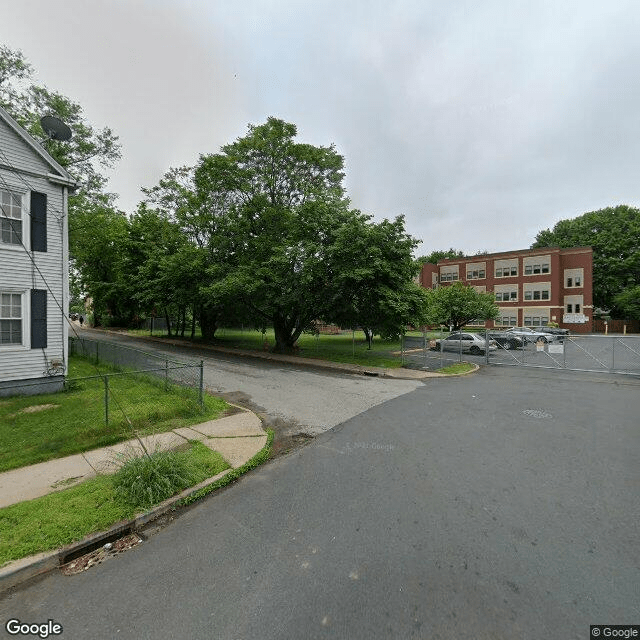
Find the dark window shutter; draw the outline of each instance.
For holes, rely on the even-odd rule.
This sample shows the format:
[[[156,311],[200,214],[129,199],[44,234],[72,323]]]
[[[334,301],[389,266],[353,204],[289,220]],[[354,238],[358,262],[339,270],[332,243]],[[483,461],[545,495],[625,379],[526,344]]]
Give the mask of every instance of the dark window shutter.
[[[47,348],[47,294],[46,290],[31,290],[31,348]]]
[[[31,250],[34,251],[47,252],[47,198],[46,194],[33,191],[31,193]]]

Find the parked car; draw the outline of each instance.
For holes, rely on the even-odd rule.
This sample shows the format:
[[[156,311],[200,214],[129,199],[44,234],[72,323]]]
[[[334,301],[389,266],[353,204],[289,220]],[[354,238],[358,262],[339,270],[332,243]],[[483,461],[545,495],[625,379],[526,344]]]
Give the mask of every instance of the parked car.
[[[494,340],[500,348],[507,350],[523,348],[526,343],[525,338],[506,331],[492,331],[488,333],[489,338]]]
[[[567,336],[571,333],[567,328],[552,327],[545,326],[540,329],[546,333],[558,336]]]
[[[476,355],[485,353],[486,349],[486,342],[484,338],[476,334],[456,332],[451,334],[445,338],[435,340],[435,346],[431,348],[437,350],[460,351]],[[489,339],[489,351],[494,351],[498,348],[496,343],[493,339]]]
[[[526,327],[511,327],[505,332],[522,337],[527,343],[533,343],[539,340],[543,342],[554,342],[556,337],[550,333],[546,333],[543,329],[533,329]]]

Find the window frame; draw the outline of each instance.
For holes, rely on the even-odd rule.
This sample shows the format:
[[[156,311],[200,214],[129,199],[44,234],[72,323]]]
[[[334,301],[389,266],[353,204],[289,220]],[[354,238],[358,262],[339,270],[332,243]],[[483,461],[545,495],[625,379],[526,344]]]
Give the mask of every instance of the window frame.
[[[24,188],[16,186],[10,183],[4,183],[0,189],[0,193],[7,193],[20,197],[20,210],[21,216],[19,220],[21,225],[20,234],[20,242],[16,243],[10,242],[4,242],[2,239],[2,232],[0,228],[0,245],[3,249],[7,249],[15,251],[23,251],[23,246],[30,251],[28,209],[29,209],[28,194],[29,192]],[[4,209],[0,205],[0,220],[8,219],[7,220],[17,221],[19,219],[8,215],[4,215]]]
[[[28,290],[18,289],[9,287],[0,289],[0,322],[6,320],[12,321],[21,320],[21,342],[10,342],[4,343],[0,342],[0,351],[20,349],[25,350],[30,348],[30,337],[26,330],[30,325],[29,310],[27,304]],[[2,310],[2,295],[16,295],[20,296],[20,318],[10,317],[4,317]]]

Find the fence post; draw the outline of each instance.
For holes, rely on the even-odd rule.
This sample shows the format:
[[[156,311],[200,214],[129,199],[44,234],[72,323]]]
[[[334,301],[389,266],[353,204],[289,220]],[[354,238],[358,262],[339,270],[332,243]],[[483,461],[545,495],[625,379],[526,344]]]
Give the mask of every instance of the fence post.
[[[204,391],[204,386],[203,367],[204,361],[202,360],[200,361],[199,384],[199,403],[202,408],[204,408],[204,399],[203,395]]]
[[[109,380],[107,374],[104,378],[105,392],[105,424],[107,428],[109,425]]]
[[[427,334],[426,327],[423,327],[423,366],[426,370],[427,364]]]
[[[616,338],[614,337],[612,341],[612,365],[611,369],[614,370],[615,370],[615,346]]]

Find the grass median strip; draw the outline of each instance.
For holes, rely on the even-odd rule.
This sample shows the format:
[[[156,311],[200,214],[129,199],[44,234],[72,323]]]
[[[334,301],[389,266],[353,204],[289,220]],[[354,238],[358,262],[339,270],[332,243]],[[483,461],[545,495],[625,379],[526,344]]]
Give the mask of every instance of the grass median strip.
[[[2,399],[0,403],[0,472],[113,444],[129,439],[134,435],[125,414],[140,435],[164,432],[218,418],[229,406],[221,399],[204,394],[204,410],[197,402],[193,388],[188,390],[140,375],[116,375],[109,379],[110,413],[108,426],[105,419],[105,387],[103,378],[78,379],[96,375],[96,368],[86,359],[73,355],[69,360],[69,389],[58,393],[34,396],[19,396]],[[100,363],[99,370],[103,375],[124,371]]]
[[[41,552],[56,549],[81,539],[89,534],[106,529],[118,521],[132,518],[141,511],[230,467],[221,455],[195,440],[184,450],[169,452],[157,452],[152,455],[162,454],[155,465],[141,459],[130,459],[123,469],[122,475],[102,475],[84,482],[77,486],[31,500],[0,509],[0,567],[8,562]],[[181,473],[175,473],[174,467],[179,468]]]
[[[475,370],[476,366],[470,363],[465,362],[461,362],[436,370],[436,372],[451,375],[466,373]]]

